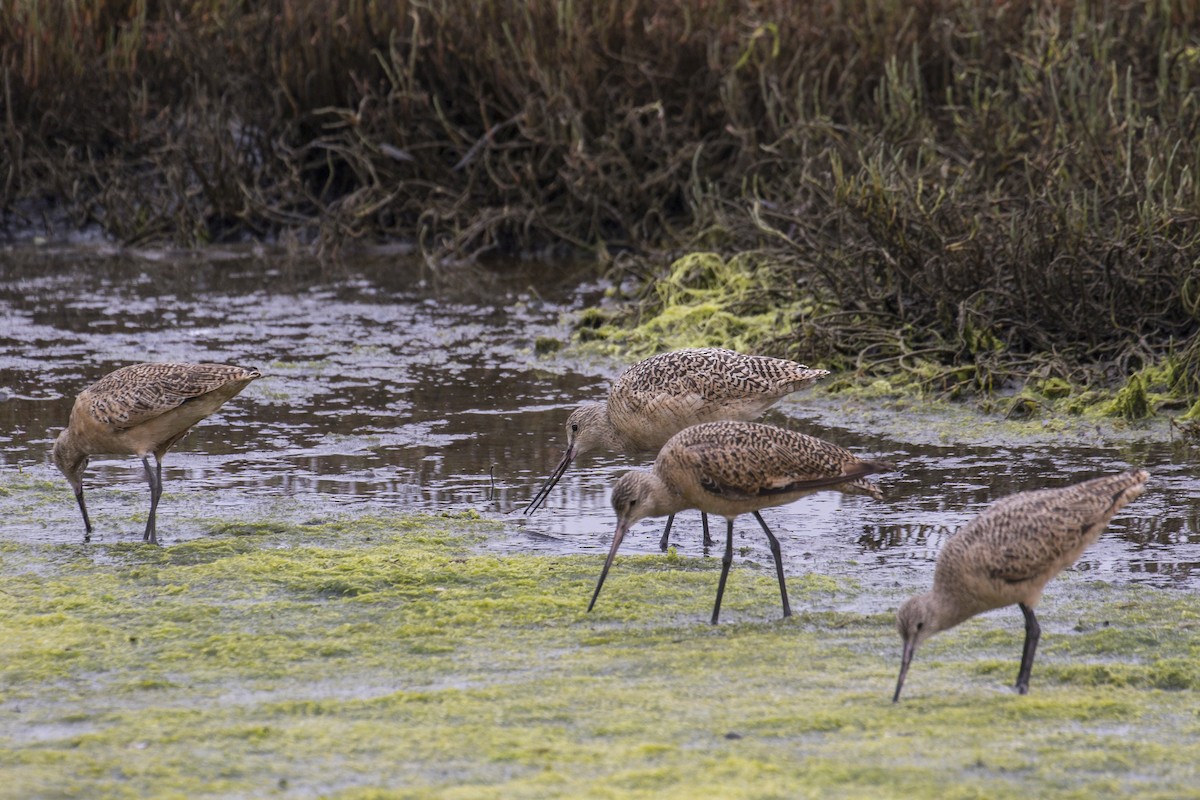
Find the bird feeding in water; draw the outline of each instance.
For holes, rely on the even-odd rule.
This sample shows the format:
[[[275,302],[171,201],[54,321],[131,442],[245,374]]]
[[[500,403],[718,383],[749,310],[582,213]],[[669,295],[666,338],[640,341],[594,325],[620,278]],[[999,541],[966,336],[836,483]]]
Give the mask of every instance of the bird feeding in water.
[[[605,401],[580,404],[566,420],[567,445],[555,469],[523,512],[530,515],[539,508],[575,458],[585,453],[601,449],[630,454],[658,451],[671,437],[688,426],[720,420],[752,421],[786,396],[829,374],[827,370],[811,369],[804,365],[783,359],[741,354],[716,347],[670,351],[638,362],[625,371],[611,387]],[[670,514],[659,546],[665,551],[674,514]],[[704,516],[705,538],[708,544],[707,520]]]
[[[898,610],[898,630],[903,641],[902,662],[893,700],[897,703],[916,648],[929,637],[988,610],[1017,604],[1025,617],[1025,639],[1015,689],[1026,695],[1040,630],[1034,609],[1047,583],[1079,558],[1083,551],[1097,540],[1111,518],[1125,505],[1142,494],[1149,475],[1145,470],[1135,470],[1059,488],[1022,492],[1002,498],[954,534],[937,557],[932,591],[908,599]]]
[[[805,434],[758,423],[727,421],[690,426],[671,438],[660,451],[651,471],[636,470],[625,474],[613,485],[612,504],[618,519],[608,556],[587,610],[592,610],[618,549],[631,525],[642,518],[672,514],[691,507],[726,518],[726,543],[711,623],[717,624],[724,590],[732,559],[734,518],[751,512],[767,535],[776,569],[784,617],[791,616],[779,544],[758,510],[786,504],[817,491],[833,488],[844,493],[864,493],[881,500],[880,490],[864,476],[895,469],[890,463],[861,459],[842,447]]]
[[[90,456],[100,454],[132,454],[141,458],[151,492],[151,504],[143,539],[157,545],[156,512],[162,489],[162,457],[198,422],[211,414],[262,374],[257,369],[215,364],[167,363],[142,363],[121,368],[105,376],[78,395],[73,406],[67,428],[56,438],[52,453],[53,461],[73,488],[85,525],[85,541],[89,541],[93,530],[84,500],[83,477]],[[148,460],[152,453],[156,462],[153,468]]]

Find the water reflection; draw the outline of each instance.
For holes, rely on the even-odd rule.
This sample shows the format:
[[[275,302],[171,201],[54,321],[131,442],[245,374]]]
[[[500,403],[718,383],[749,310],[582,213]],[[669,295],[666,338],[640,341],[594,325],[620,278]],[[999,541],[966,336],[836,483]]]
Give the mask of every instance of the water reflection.
[[[206,533],[205,529],[172,524],[173,503],[201,502],[222,516],[293,515],[304,519],[381,507],[414,510],[474,508],[503,518],[505,533],[488,545],[500,549],[598,553],[606,550],[615,520],[607,504],[607,486],[634,463],[615,455],[586,456],[568,472],[542,511],[528,520],[518,513],[559,458],[566,412],[579,401],[601,397],[616,369],[607,364],[535,356],[537,337],[566,337],[561,315],[599,295],[576,290],[584,273],[562,265],[435,269],[397,254],[376,255],[342,267],[238,252],[127,257],[112,254],[42,251],[5,254],[0,261],[0,403],[0,469],[58,483],[62,490],[36,509],[5,509],[0,537],[71,541],[80,527],[69,491],[45,459],[53,438],[65,423],[75,392],[119,365],[146,360],[207,360],[258,366],[266,376],[200,426],[167,457],[161,525],[165,543]],[[1029,488],[1062,485],[1137,464],[1152,471],[1151,489],[1123,513],[1078,567],[1104,579],[1200,586],[1200,486],[1189,450],[1171,442],[1082,445],[1045,440],[1032,445],[998,442],[974,446],[936,444],[874,414],[847,413],[836,399],[798,395],[771,412],[767,419],[900,464],[900,472],[881,477],[888,501],[823,493],[765,514],[779,536],[792,573],[812,568],[839,574],[858,568],[872,580],[927,581],[932,561],[947,536],[994,498]],[[133,539],[148,501],[137,461],[111,457],[94,461],[88,477],[99,541]],[[662,521],[646,520],[633,529],[622,552],[656,552]],[[673,539],[684,553],[702,553],[698,514],[681,514]],[[770,563],[762,534],[754,524],[737,526],[749,560]]]

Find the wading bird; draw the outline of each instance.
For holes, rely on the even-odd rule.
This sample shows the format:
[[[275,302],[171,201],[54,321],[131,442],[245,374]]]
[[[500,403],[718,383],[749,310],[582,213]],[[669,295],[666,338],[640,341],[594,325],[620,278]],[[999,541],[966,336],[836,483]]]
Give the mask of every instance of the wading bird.
[[[1028,692],[1031,669],[1041,630],[1033,610],[1049,581],[1077,560],[1085,549],[1098,539],[1108,522],[1122,507],[1142,494],[1149,473],[1139,469],[1060,488],[1022,492],[1000,499],[950,537],[937,558],[932,591],[908,599],[898,610],[898,630],[903,641],[902,662],[893,700],[897,703],[916,648],[932,635],[986,611],[1017,604],[1025,617],[1025,640],[1015,688],[1021,695]]]
[[[583,403],[569,415],[566,425],[567,446],[549,478],[523,512],[530,515],[539,508],[575,458],[598,448],[628,454],[657,451],[674,435],[688,426],[719,420],[754,420],[784,397],[830,373],[791,361],[769,357],[744,355],[723,348],[681,349],[651,357],[629,367],[610,388],[606,401]],[[674,515],[670,514],[660,544],[666,550]],[[706,544],[710,544],[707,517],[702,516]]]
[[[85,542],[93,531],[84,500],[83,477],[90,456],[98,454],[132,454],[141,458],[150,488],[151,504],[143,540],[157,544],[156,512],[162,489],[162,459],[166,452],[198,422],[211,414],[262,374],[258,370],[217,364],[159,363],[141,363],[121,368],[105,376],[78,395],[71,411],[68,427],[56,438],[52,453],[53,461],[72,486],[85,524]],[[155,467],[149,463],[150,453],[155,457]]]
[[[778,541],[758,512],[762,508],[783,505],[820,490],[833,488],[844,493],[862,493],[881,499],[879,489],[864,476],[894,469],[889,463],[861,459],[845,449],[815,437],[772,426],[746,422],[715,422],[688,427],[671,438],[661,449],[651,471],[636,470],[621,476],[613,487],[612,504],[617,516],[617,525],[608,556],[588,608],[593,607],[622,540],[631,525],[642,518],[669,515],[691,507],[726,518],[726,542],[719,584],[711,622],[717,624],[724,589],[732,560],[734,518],[751,512],[766,534],[776,567],[784,618],[791,614]]]

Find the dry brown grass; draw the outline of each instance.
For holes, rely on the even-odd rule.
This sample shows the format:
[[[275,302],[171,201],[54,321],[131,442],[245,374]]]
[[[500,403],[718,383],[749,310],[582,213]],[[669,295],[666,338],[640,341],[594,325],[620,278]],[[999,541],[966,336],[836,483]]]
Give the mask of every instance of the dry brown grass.
[[[30,224],[49,209],[65,212],[71,225],[98,224],[117,240],[197,243],[288,234],[329,251],[355,239],[407,238],[435,257],[576,250],[643,255],[625,263],[651,277],[660,273],[663,249],[760,250],[773,264],[769,297],[813,292],[832,312],[804,323],[808,346],[849,364],[864,357],[883,365],[921,354],[939,364],[977,366],[961,388],[982,389],[1041,370],[1067,375],[1081,363],[1116,376],[1173,352],[1187,391],[1200,391],[1200,289],[1200,2],[1108,3],[860,0],[813,3],[769,2],[585,3],[566,0],[415,2],[284,0],[246,6],[233,0],[13,2],[0,9],[0,74],[5,101],[0,206],[10,227]]]

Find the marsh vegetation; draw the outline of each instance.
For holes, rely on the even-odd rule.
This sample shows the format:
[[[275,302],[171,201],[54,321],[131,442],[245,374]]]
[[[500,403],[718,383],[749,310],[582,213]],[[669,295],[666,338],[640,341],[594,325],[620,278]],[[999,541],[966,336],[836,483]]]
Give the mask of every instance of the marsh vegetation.
[[[360,516],[272,528],[228,519],[208,538],[160,549],[134,545],[5,545],[0,573],[0,627],[25,635],[0,637],[5,791],[15,797],[265,796],[351,798],[456,797],[792,797],[796,796],[959,797],[1182,797],[1194,790],[1200,618],[1194,595],[1104,586],[1078,574],[1065,576],[1042,608],[1045,637],[1033,693],[1022,698],[1009,691],[1022,636],[1017,614],[990,616],[930,643],[916,662],[902,704],[889,703],[900,651],[887,608],[843,610],[862,594],[854,583],[818,575],[796,575],[791,584],[798,612],[791,620],[763,622],[758,613],[777,599],[773,577],[737,568],[723,626],[703,622],[717,576],[716,559],[627,557],[603,607],[587,615],[583,603],[598,569],[596,559],[581,556],[481,555],[474,548],[500,526],[458,517]]]
[[[536,797],[565,796],[1181,797],[1196,792],[1200,487],[1194,472],[1200,380],[1200,6],[1192,2],[634,2],[98,0],[15,0],[0,7],[0,237],[0,435],[0,793],[28,796]],[[776,621],[777,586],[761,536],[741,534],[720,628],[706,624],[720,564],[701,549],[698,519],[679,519],[679,550],[657,554],[658,526],[631,532],[600,608],[584,613],[614,524],[604,489],[629,462],[600,456],[571,473],[543,516],[520,525],[503,514],[527,501],[560,447],[566,408],[599,396],[621,365],[656,350],[700,343],[791,357],[835,372],[829,386],[774,411],[768,420],[902,463],[879,502],[818,495],[774,514],[796,615]],[[928,580],[945,537],[991,499],[1015,490],[1081,479],[1135,465],[1151,471],[1151,489],[1045,597],[1034,693],[1011,693],[1022,630],[1015,609],[978,617],[923,648],[898,708],[889,703],[899,659],[894,608]],[[87,548],[70,491],[44,458],[77,390],[110,369],[136,360],[199,358],[261,366],[266,376],[180,447],[169,473],[163,549],[140,545],[145,489],[135,463],[94,464],[97,534]],[[115,248],[46,247],[83,231]]]
[[[1186,0],[1155,3],[905,2],[592,4],[569,2],[366,3],[283,0],[262,4],[94,0],[60,4],[19,0],[0,9],[0,58],[6,101],[0,206],[10,227],[96,225],[117,242],[198,244],[261,237],[310,242],[327,255],[363,240],[400,239],[435,257],[480,258],[503,253],[584,252],[621,279],[632,302],[617,311],[621,327],[670,312],[662,334],[692,340],[732,336],[759,349],[955,397],[1028,387],[1038,404],[1127,384],[1183,402],[1200,392],[1200,135],[1200,6]],[[710,304],[686,314],[676,308],[680,290],[716,293]],[[692,252],[714,254],[732,276],[674,258]],[[1134,418],[1155,408],[1135,398],[1115,411]]]
[[[886,500],[821,493],[766,513],[781,543],[794,616],[782,623],[772,557],[756,524],[739,525],[720,627],[708,625],[720,571],[720,549],[703,550],[698,514],[678,517],[674,553],[659,553],[660,520],[631,528],[598,607],[585,612],[616,523],[605,490],[633,462],[608,453],[585,457],[533,519],[518,514],[559,454],[567,408],[600,395],[620,363],[535,354],[535,339],[561,337],[577,279],[534,264],[433,279],[425,264],[391,257],[327,266],[216,250],[164,261],[40,249],[1,261],[0,407],[0,766],[15,797],[272,795],[298,797],[645,796],[847,794],[945,797],[947,779],[966,796],[1185,796],[1196,765],[1197,589],[1200,584],[1200,490],[1189,444],[1169,441],[1165,421],[1102,430],[1069,417],[1054,425],[980,417],[969,409],[893,397],[797,394],[769,413],[766,420],[903,463],[880,481]],[[1030,696],[1011,692],[1022,636],[1019,611],[996,610],[932,640],[916,659],[900,710],[890,707],[900,652],[894,610],[906,596],[929,588],[934,557],[952,531],[998,495],[1071,481],[1139,465],[1153,473],[1151,488],[1049,592],[1038,610],[1044,632]],[[77,391],[115,366],[140,358],[197,357],[260,365],[265,374],[178,445],[165,465],[159,549],[141,544],[148,490],[137,459],[99,458],[89,469],[89,503],[97,530],[88,546],[70,488],[46,458]]]

